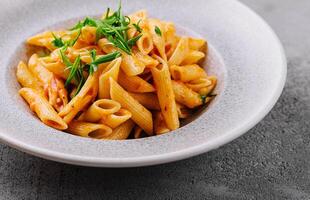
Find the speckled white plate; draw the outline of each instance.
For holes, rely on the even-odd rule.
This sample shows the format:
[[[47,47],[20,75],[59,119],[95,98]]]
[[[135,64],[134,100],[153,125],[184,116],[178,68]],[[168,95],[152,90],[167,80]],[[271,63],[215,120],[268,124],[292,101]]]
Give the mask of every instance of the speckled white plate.
[[[16,66],[20,58],[25,59],[24,42],[26,38],[49,27],[58,27],[70,24],[70,20],[89,15],[96,15],[101,13],[109,6],[117,8],[117,1],[83,0],[47,0],[43,1],[35,0],[0,0],[0,50],[1,54],[0,63],[1,68],[0,79],[0,137],[1,141],[22,151],[44,158],[62,162],[89,166],[112,167],[124,167],[152,165],[174,161],[197,155],[214,149],[242,135],[260,121],[271,109],[276,102],[282,91],[286,77],[286,59],[280,42],[269,26],[256,14],[239,2],[232,0],[181,0],[177,1],[163,0],[143,1],[133,0],[123,1],[124,12],[128,13],[144,8],[148,10],[151,16],[175,22],[180,33],[199,35],[207,39],[211,45],[209,58],[205,65],[210,74],[216,74],[219,78],[219,84],[215,91],[218,95],[208,108],[193,118],[190,123],[177,130],[165,135],[136,140],[118,141],[106,141],[83,138],[64,133],[48,127],[43,124],[30,112],[28,107],[17,93],[19,87],[15,77]]]

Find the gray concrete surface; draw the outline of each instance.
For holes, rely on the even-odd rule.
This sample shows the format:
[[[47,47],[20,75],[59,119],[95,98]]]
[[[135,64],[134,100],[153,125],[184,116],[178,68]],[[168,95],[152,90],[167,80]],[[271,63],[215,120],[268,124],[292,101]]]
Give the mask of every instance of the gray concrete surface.
[[[0,145],[0,199],[103,199],[243,199],[310,199],[310,59],[310,0],[243,0],[243,2],[250,6],[265,18],[278,34],[284,45],[288,60],[288,80],[283,95],[271,113],[258,125],[242,137],[219,149],[184,161],[158,166],[144,168],[122,169],[101,169],[80,167],[61,164],[36,158],[17,151],[4,145]]]

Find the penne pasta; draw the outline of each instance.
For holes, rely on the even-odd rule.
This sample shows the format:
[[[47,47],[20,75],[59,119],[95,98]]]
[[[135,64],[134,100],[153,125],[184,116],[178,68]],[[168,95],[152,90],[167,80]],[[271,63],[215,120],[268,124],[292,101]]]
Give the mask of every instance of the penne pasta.
[[[205,57],[205,54],[203,52],[194,50],[190,50],[188,54],[182,62],[181,65],[189,65],[198,63],[199,61]]]
[[[131,97],[129,93],[124,90],[116,81],[111,78],[110,79],[110,93],[111,99],[112,99],[120,103],[122,107],[130,111],[132,115],[132,120],[142,128],[148,135],[152,135],[153,131],[153,126],[152,115],[150,111],[149,111],[136,100],[132,97]]]
[[[84,114],[83,116],[83,120],[90,122],[97,122],[103,117],[115,113],[120,110],[121,106],[118,102],[108,99],[102,99],[95,101],[88,109]]]
[[[153,110],[160,110],[160,108],[157,95],[154,93],[134,93],[130,92],[129,94],[140,103],[145,107],[148,109]]]
[[[202,39],[195,38],[191,38],[190,36],[188,43],[189,41],[189,48],[192,50],[197,50],[195,51],[203,50],[201,49],[205,46],[207,46],[206,43],[206,41]]]
[[[98,95],[100,99],[109,98],[110,98],[110,91],[109,93],[110,87],[109,83],[110,85],[109,79],[110,77],[117,81],[118,79],[119,71],[122,60],[122,58],[118,58],[114,60],[103,70],[103,71],[99,77],[99,90]]]
[[[135,126],[134,131],[134,138],[136,139],[141,138],[143,131],[143,129],[141,127],[137,126]]]
[[[165,133],[170,132],[170,130],[167,126],[165,121],[161,112],[156,112],[154,118],[154,131],[156,135],[160,135]]]
[[[211,84],[208,86],[204,88],[201,88],[198,92],[199,94],[204,95],[209,95],[214,89],[217,83],[217,78],[214,76],[210,76],[209,75],[208,80],[211,81]]]
[[[109,53],[113,52],[117,50],[109,40],[105,38],[103,38],[98,41],[98,45],[103,52],[108,53]]]
[[[90,95],[86,95],[85,97],[81,97],[83,98],[79,101],[78,101],[73,105],[76,107],[71,110],[64,116],[63,115],[63,119],[66,123],[70,123],[78,113],[82,110],[86,108],[86,107],[91,101],[93,97]]]
[[[119,126],[113,130],[112,134],[104,138],[104,139],[109,140],[124,140],[128,138],[134,126],[134,122],[131,120],[127,120],[127,121]]]
[[[29,69],[32,73],[41,83],[43,85],[44,91],[47,95],[49,103],[58,111],[60,111],[63,107],[67,105],[68,101],[67,96],[67,92],[65,88],[64,87],[63,81],[57,77],[51,72],[46,69],[39,60],[37,55],[35,53],[29,60],[28,65]]]
[[[98,90],[98,71],[92,75],[89,76],[86,81],[80,92],[58,113],[59,116],[65,119],[67,123],[70,123],[78,112],[82,110],[85,106],[82,105],[86,105],[95,97],[96,97]],[[88,96],[92,98],[84,98]]]
[[[167,57],[165,51],[165,36],[161,34],[164,34],[165,33],[161,30],[165,30],[164,29],[162,25],[159,20],[155,19],[149,19],[148,22],[148,27],[153,40],[153,43],[159,53],[160,57],[167,61]],[[160,34],[156,33],[156,29],[160,29],[158,30],[162,33]]]
[[[19,94],[23,97],[30,106],[31,110],[35,112],[43,123],[47,125],[56,129],[63,130],[67,129],[68,127],[66,123],[58,116],[56,112],[44,97],[38,93],[35,89],[29,88],[23,88],[19,90]]]
[[[186,86],[193,90],[194,91],[199,93],[199,91],[208,87],[211,85],[212,85],[212,81],[207,78],[208,77],[204,77],[202,78],[198,78],[200,79],[193,80],[187,83],[186,82]]]
[[[177,107],[178,116],[180,119],[184,119],[188,118],[191,114],[190,110],[183,105],[182,105],[178,103],[176,103]]]
[[[187,82],[198,79],[202,77],[206,77],[207,76],[205,72],[201,67],[196,64],[192,64],[194,65],[190,65],[180,66],[174,65],[170,66],[170,68],[171,76],[172,76],[174,80],[179,80],[183,82]]]
[[[189,108],[194,108],[203,104],[202,100],[199,94],[195,92],[189,88],[183,83],[178,81],[172,81],[172,86],[175,96],[175,100],[179,103],[188,107]]]
[[[121,69],[124,71],[127,76],[135,76],[140,74],[144,71],[145,67],[145,65],[134,55],[129,55],[125,53],[122,56],[123,61],[122,61],[121,65]]]
[[[140,52],[144,54],[145,55],[149,54],[153,49],[154,48],[153,46],[153,42],[152,37],[149,32],[144,31],[142,36],[137,42],[137,46]]]
[[[158,65],[158,66],[151,69],[151,70],[153,77],[155,86],[156,86],[159,103],[163,116],[168,127],[172,130],[179,128],[179,121],[177,112],[175,99],[171,83],[171,80],[169,70],[167,63],[163,60],[161,60],[162,64]]]
[[[140,52],[138,52],[134,55],[145,65],[146,68],[144,69],[155,67],[159,64],[159,62],[150,56],[148,55],[146,55]]]
[[[42,64],[47,70],[64,79],[67,79],[69,75],[69,71],[67,70],[66,69],[65,65],[59,60],[57,60],[53,58],[50,56],[46,57],[39,58],[39,59]]]
[[[41,94],[44,94],[42,87],[41,87],[39,82],[32,74],[29,70],[27,66],[24,62],[20,61],[18,65],[16,74],[18,82],[24,87],[31,88],[37,91]]]
[[[131,118],[132,115],[128,110],[124,109],[119,109],[118,111],[109,115],[103,116],[101,120],[101,123],[105,124],[112,128],[116,128],[117,127],[126,121]]]
[[[109,127],[103,124],[99,124],[86,122],[80,121],[71,121],[68,128],[68,132],[69,132],[76,135],[84,137],[88,137],[97,139],[101,139],[107,137],[112,134],[112,129]]]
[[[189,39],[186,37],[182,37],[178,43],[175,50],[169,59],[168,64],[170,65],[168,66],[176,65],[180,65],[187,55],[188,55],[189,51]]]
[[[138,76],[128,76],[124,73],[121,70],[120,72],[118,81],[120,85],[128,91],[131,92],[141,93],[154,92],[155,90],[155,88],[149,83]]]
[[[94,44],[96,41],[96,32],[97,28],[90,26],[86,26],[82,28],[81,35],[79,38],[79,40],[85,43],[91,45],[89,44]]]

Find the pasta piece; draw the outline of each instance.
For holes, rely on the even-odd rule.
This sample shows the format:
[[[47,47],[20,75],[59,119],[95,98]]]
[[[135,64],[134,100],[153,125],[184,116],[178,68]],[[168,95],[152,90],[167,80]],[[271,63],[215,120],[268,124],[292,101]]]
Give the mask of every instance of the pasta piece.
[[[172,81],[172,86],[175,96],[175,98],[177,102],[186,106],[190,108],[194,108],[203,104],[202,100],[199,94],[195,92],[186,86],[184,83],[176,81]]]
[[[58,111],[60,111],[63,107],[67,105],[68,101],[67,96],[67,92],[65,88],[64,89],[64,84],[62,80],[57,77],[51,72],[46,69],[39,60],[37,55],[35,54],[30,57],[28,64],[29,68],[29,69],[36,78],[43,84],[44,90],[44,91],[47,95],[49,103]]]
[[[51,57],[52,56],[49,56],[45,57],[39,58],[40,61],[45,68],[49,71],[62,78],[66,80],[69,75],[69,70],[66,70],[66,66],[59,60],[56,60]]]
[[[159,20],[155,19],[151,19],[147,20],[149,21],[148,25],[149,27],[150,33],[152,37],[154,46],[155,46],[158,51],[160,56],[166,61],[167,61],[167,57],[165,51],[165,43],[164,28]],[[155,32],[156,27],[160,29],[161,33],[161,35]]]
[[[95,27],[90,26],[86,26],[82,28],[81,35],[79,38],[79,40],[89,45],[92,44],[94,44],[96,41],[96,32],[97,28]]]
[[[66,118],[66,122],[68,123],[74,118],[76,114],[84,108],[85,107],[81,105],[85,105],[97,96],[98,88],[98,75],[100,70],[97,70],[93,75],[89,75],[86,81],[78,94],[59,112],[59,116],[65,119]],[[82,103],[83,99],[85,100],[86,95],[87,96],[91,96],[91,97],[88,102],[86,102]],[[69,118],[65,116],[68,115],[70,114],[70,116]],[[69,113],[73,113],[73,115]]]
[[[41,88],[40,84],[28,69],[28,68],[24,62],[20,61],[17,67],[17,71],[16,73],[17,79],[22,86],[25,87],[31,88],[37,91],[41,94],[44,94],[42,87]]]
[[[132,115],[132,120],[142,128],[148,135],[152,135],[153,131],[153,126],[152,115],[150,111],[149,111],[136,100],[115,81],[111,78],[110,79],[110,93],[111,99],[112,99],[120,103],[122,107],[130,111]]]
[[[98,41],[98,45],[102,51],[108,54],[109,53],[111,53],[117,50],[117,49],[108,39],[104,38],[103,38]]]
[[[155,88],[149,83],[138,76],[128,76],[124,73],[121,71],[120,70],[118,81],[120,85],[128,91],[131,92],[143,93],[150,92],[154,92],[155,90]]]
[[[205,54],[204,53],[200,51],[190,50],[188,54],[182,62],[181,65],[186,65],[195,64],[199,62],[199,61],[205,57]]]
[[[169,66],[174,65],[180,65],[185,58],[188,54],[189,52],[189,39],[186,37],[182,37],[179,42],[175,50],[171,56],[168,62],[169,64]]]
[[[123,53],[122,56],[123,61],[122,61],[121,65],[121,69],[124,71],[127,76],[133,76],[141,74],[144,70],[145,69],[145,65],[134,55],[128,55],[127,53]]]
[[[134,131],[134,138],[136,139],[141,138],[143,131],[143,129],[141,127],[137,126],[135,126]]]
[[[164,23],[165,39],[166,43],[170,43],[169,42],[174,40],[176,36],[176,32],[175,25],[173,23],[169,22],[164,22],[163,25]]]
[[[188,118],[191,114],[190,110],[183,105],[182,105],[178,103],[176,104],[177,106],[178,117],[181,119],[183,119]]]
[[[118,111],[112,114],[105,116],[101,119],[101,123],[105,124],[112,128],[114,128],[118,127],[118,126],[126,121],[131,118],[132,115],[131,114],[128,110],[124,109],[119,109]]]
[[[128,32],[127,30],[127,34],[129,38],[133,38],[138,32],[136,28],[132,25],[133,23],[138,24],[139,22],[139,27],[140,25],[141,29],[145,30],[147,26],[146,20],[148,15],[146,10],[140,10],[130,15],[129,16],[131,24],[131,28],[129,28]]]
[[[96,50],[97,54],[99,54],[95,57],[98,58],[102,55],[98,55],[100,54],[100,49],[96,46],[88,46],[78,49],[73,48],[69,47],[66,52],[69,59],[73,62],[79,55],[81,59],[81,60],[86,63],[88,64],[92,62],[92,59],[90,55],[90,51],[92,50]]]
[[[169,22],[165,22],[167,23],[164,23],[165,37],[165,49],[167,57],[170,58],[173,53],[174,52],[179,41],[179,37],[177,35],[176,37],[176,32],[174,24]]]
[[[101,118],[105,116],[110,115],[118,111],[121,107],[121,106],[118,102],[108,99],[102,99],[95,101],[88,109],[88,110],[84,113],[83,120],[90,122],[98,122]]]
[[[148,109],[153,110],[160,110],[160,108],[157,95],[153,93],[129,93],[130,95],[145,107]]]
[[[187,83],[186,82],[186,86],[193,90],[194,91],[199,93],[199,91],[203,89],[208,87],[208,86],[212,85],[212,81],[207,78],[208,77],[204,77],[202,78],[198,78],[200,79],[193,80]]]
[[[169,129],[174,130],[180,127],[176,106],[175,97],[173,92],[169,70],[167,63],[163,60],[161,60],[161,64],[156,67],[152,68],[151,69],[155,86],[157,90],[157,94],[159,102],[160,107],[165,121]]]
[[[159,135],[169,132],[170,130],[167,126],[165,121],[161,112],[156,112],[154,118],[154,131],[156,135]]]
[[[128,138],[134,126],[134,122],[131,120],[127,120],[127,121],[119,126],[113,130],[112,134],[104,138],[104,139],[109,140],[124,140]]]
[[[208,80],[211,81],[211,84],[208,86],[199,90],[199,94],[203,95],[207,95],[211,93],[214,89],[216,86],[217,82],[217,78],[214,76],[210,76],[209,75]]]
[[[52,32],[48,31],[46,32],[44,32],[31,37],[27,39],[27,43],[31,45],[46,47],[47,49],[51,50],[51,51],[55,49],[54,45],[52,44],[53,38]]]
[[[205,77],[207,76],[203,68],[195,64],[191,65],[180,66],[174,65],[170,66],[170,71],[172,76],[174,80],[179,80],[183,82],[187,82],[198,79],[198,78]]]
[[[67,123],[71,122],[78,113],[85,108],[86,108],[86,107],[91,101],[93,97],[90,95],[86,95],[84,98],[83,96],[81,100],[76,102],[75,105],[75,107],[78,109],[72,109],[68,114],[63,117],[63,120]]]
[[[205,46],[207,46],[206,43],[206,41],[202,39],[194,38],[189,38],[189,48],[192,50],[197,50],[195,51],[203,50],[201,49]]]
[[[110,94],[109,89],[110,91],[110,86],[109,79],[110,77],[117,81],[120,67],[122,60],[122,58],[118,58],[110,62],[110,63],[104,70],[100,76],[99,79],[99,91],[98,95],[99,99],[110,98]]]
[[[146,55],[140,52],[137,52],[135,55],[137,58],[138,59],[145,65],[146,69],[149,68],[156,67],[159,63],[159,62],[150,56],[148,55]]]
[[[28,65],[29,69],[32,73],[40,82],[44,84],[44,87],[46,87],[46,85],[49,85],[51,80],[53,79],[53,73],[52,73],[46,69],[46,68],[42,66],[40,62],[37,54],[33,54],[30,58],[28,62]]]
[[[139,50],[139,51],[145,55],[149,54],[153,49],[153,42],[152,37],[149,32],[144,31],[142,34],[141,38],[136,42],[138,43],[136,43]]]
[[[98,124],[86,122],[78,121],[73,121],[69,124],[68,131],[70,133],[84,137],[88,137],[97,139],[101,139],[107,137],[112,134],[112,129],[109,127],[103,124]]]
[[[58,116],[56,112],[44,97],[38,93],[35,89],[29,88],[23,88],[19,90],[19,94],[25,99],[30,106],[31,110],[34,111],[43,123],[49,126],[60,130],[64,130],[68,128],[67,124]]]

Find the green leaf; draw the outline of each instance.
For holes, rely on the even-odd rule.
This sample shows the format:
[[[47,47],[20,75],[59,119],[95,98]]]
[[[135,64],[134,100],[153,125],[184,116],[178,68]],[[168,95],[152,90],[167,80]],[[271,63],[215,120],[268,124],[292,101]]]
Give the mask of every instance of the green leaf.
[[[72,40],[68,42],[68,46],[74,46],[74,45],[77,41],[81,34],[81,29],[80,27],[78,34],[75,39]]]
[[[83,76],[80,77],[83,77],[83,78],[80,79],[80,80],[75,93],[74,96],[75,96],[79,93],[85,82],[85,81],[84,77]]]
[[[138,40],[142,37],[142,34],[139,35],[127,41],[128,46],[131,48],[135,45]]]
[[[107,8],[105,19],[107,19],[109,17],[110,9],[111,8]]]
[[[96,42],[100,39],[104,37],[108,39],[114,46],[120,49],[130,55],[131,55],[131,49],[132,47],[139,38],[128,39],[127,32],[128,28],[129,30],[130,19],[128,16],[124,16],[121,11],[121,3],[120,3],[117,11],[110,15],[110,9],[108,8],[105,19],[100,20],[88,17],[86,17],[81,23],[81,21],[76,25],[73,27],[73,31],[75,29],[82,28],[85,26],[92,26],[97,28],[96,33]],[[135,27],[141,31],[141,28],[138,26],[139,22],[138,23]],[[70,46],[71,42],[70,44],[67,46]]]
[[[155,26],[155,33],[160,36],[162,36],[162,33],[159,27],[157,26]]]
[[[70,72],[68,77],[65,83],[66,88],[71,82],[76,76],[77,71],[80,67],[80,56],[78,56],[75,60],[71,68],[70,67]],[[77,82],[80,80],[76,80]]]
[[[53,45],[58,48],[63,47],[65,45],[62,39],[63,38],[56,37],[54,33],[52,33],[52,34],[54,38],[54,40],[52,42]]]
[[[208,95],[200,95],[200,97],[203,105],[204,104],[206,103],[206,99],[209,97],[213,98],[218,95],[214,94],[210,94]]]
[[[68,67],[71,67],[72,65],[72,64],[67,56],[64,54],[67,48],[66,47],[65,45],[61,50],[60,48],[60,52],[59,50],[63,63]]]
[[[207,96],[208,95],[200,95],[200,97],[203,105],[204,103],[205,105],[205,103]]]
[[[109,62],[121,56],[121,53],[117,51],[118,52],[115,52],[101,56],[97,59],[90,64],[98,65],[104,63]]]
[[[96,50],[94,49],[93,48],[90,52],[90,54],[93,62],[94,60],[95,62],[96,56]]]
[[[141,21],[140,19],[137,24],[133,23],[135,24],[132,24],[139,33],[143,32],[142,31],[141,27],[139,25]]]

